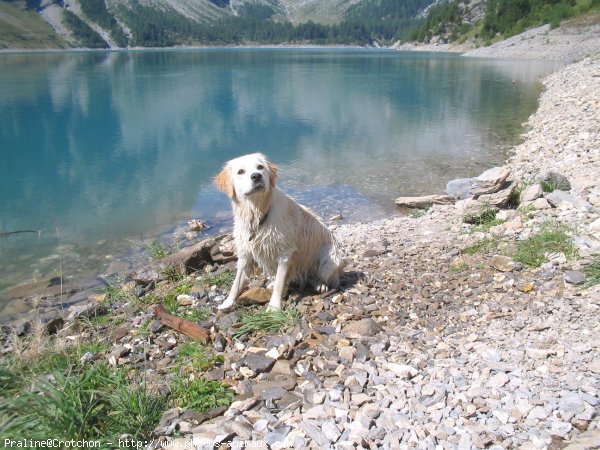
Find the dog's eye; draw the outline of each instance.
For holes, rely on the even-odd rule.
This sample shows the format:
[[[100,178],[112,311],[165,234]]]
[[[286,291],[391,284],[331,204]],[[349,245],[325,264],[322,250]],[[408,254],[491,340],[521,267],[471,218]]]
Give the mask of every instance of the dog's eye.
[[[245,173],[245,170],[243,169],[239,169],[237,173],[239,174],[237,175],[241,175]]]
[[[264,168],[264,166],[262,165],[258,165],[257,168],[257,170],[263,170]]]

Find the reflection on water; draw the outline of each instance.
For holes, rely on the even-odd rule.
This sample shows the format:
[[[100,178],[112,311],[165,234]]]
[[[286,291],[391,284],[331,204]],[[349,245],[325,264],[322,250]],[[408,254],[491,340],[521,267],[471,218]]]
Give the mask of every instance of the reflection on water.
[[[212,221],[217,229],[229,220],[227,199],[213,188],[210,180],[228,158],[254,151],[263,151],[281,166],[281,184],[322,215],[341,212],[352,221],[393,214],[395,196],[440,191],[450,178],[473,175],[504,158],[504,148],[518,135],[520,125],[534,109],[539,92],[538,79],[556,67],[545,64],[516,61],[475,60],[446,55],[354,50],[229,50],[0,55],[0,232],[25,229],[42,230],[42,237],[23,235],[0,239],[0,287],[34,277],[53,276],[58,270],[57,257],[68,275],[101,270],[131,240],[163,231],[194,215]]]

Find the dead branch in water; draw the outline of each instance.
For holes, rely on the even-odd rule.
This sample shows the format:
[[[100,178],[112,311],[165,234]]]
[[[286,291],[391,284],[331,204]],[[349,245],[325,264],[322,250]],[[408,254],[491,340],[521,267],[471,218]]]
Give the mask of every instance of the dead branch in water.
[[[38,231],[32,230],[17,230],[19,231],[5,232],[0,233],[0,237],[5,237],[16,234],[27,233],[34,233],[39,235],[37,236],[41,235],[41,230],[36,230]]]

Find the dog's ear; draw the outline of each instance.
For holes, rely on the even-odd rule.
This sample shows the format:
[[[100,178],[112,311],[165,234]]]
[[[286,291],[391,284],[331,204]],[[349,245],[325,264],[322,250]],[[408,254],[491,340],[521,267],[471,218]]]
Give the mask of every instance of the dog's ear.
[[[268,167],[270,184],[272,188],[275,186],[275,182],[277,177],[278,167],[270,161],[266,163]]]
[[[219,189],[227,194],[229,198],[233,198],[235,193],[233,184],[231,178],[230,171],[229,167],[226,166],[214,179],[215,184]]]

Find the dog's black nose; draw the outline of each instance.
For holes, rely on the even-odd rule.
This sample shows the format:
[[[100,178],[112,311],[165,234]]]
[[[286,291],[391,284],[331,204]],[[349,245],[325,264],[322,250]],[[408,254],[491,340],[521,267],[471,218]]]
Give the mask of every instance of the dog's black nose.
[[[251,178],[251,180],[256,182],[261,180],[262,178],[262,174],[258,173],[252,173]]]

